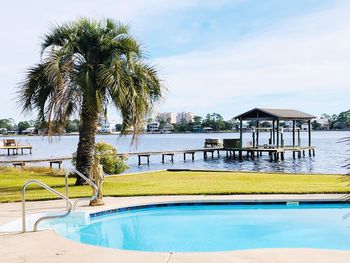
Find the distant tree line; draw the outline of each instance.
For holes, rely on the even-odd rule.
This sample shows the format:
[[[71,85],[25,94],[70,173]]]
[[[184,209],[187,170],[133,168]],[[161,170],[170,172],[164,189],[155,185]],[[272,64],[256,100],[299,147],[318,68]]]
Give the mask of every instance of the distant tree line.
[[[193,121],[187,121],[186,119],[182,119],[180,122],[172,124],[173,128],[173,131],[178,132],[200,132],[204,130],[211,131],[223,131],[232,130],[238,127],[238,122],[233,119],[227,121],[218,113],[208,113],[204,118],[201,116],[194,116]],[[170,124],[169,120],[165,121],[156,117],[155,121],[159,122],[159,129],[162,130],[165,126]],[[154,121],[151,117],[147,122],[150,123]]]
[[[208,113],[204,118],[201,116],[194,116],[193,121],[182,120],[178,123],[172,125],[175,132],[202,132],[203,130],[212,131],[224,131],[237,130],[239,127],[239,122],[233,118],[229,120],[225,120],[219,113]],[[318,120],[313,120],[311,124],[314,130],[322,129],[322,124],[318,121],[323,119],[323,125],[326,121],[330,130],[339,130],[350,129],[350,110],[331,115],[323,113]],[[46,125],[35,120],[23,121],[17,123],[11,118],[6,119],[0,119],[0,133],[6,133],[9,131],[14,131],[19,134],[21,134],[27,129],[33,127],[35,128],[34,133],[39,133],[40,131],[45,134]],[[74,119],[72,120],[67,120],[64,127],[66,133],[79,132],[79,119]],[[167,123],[167,121],[155,119],[160,123],[159,129],[163,129]],[[272,123],[268,122],[261,122],[259,127],[270,127]],[[247,122],[247,127],[250,128],[256,125],[254,121]],[[115,131],[121,131],[122,125],[120,124],[115,124]],[[286,126],[285,122],[281,122],[281,127]],[[153,122],[153,119],[148,119],[147,123]],[[297,122],[297,126],[301,126],[302,122]]]
[[[195,116],[193,121],[188,121],[184,119],[179,122],[172,125],[175,132],[191,132],[214,131],[222,131],[239,130],[239,121],[234,119],[225,120],[219,113],[208,113],[204,118],[201,116]],[[335,114],[331,115],[323,113],[317,120],[313,120],[311,123],[314,130],[328,129],[335,130],[339,130],[350,129],[350,110]],[[162,130],[169,121],[165,121],[156,117],[155,121],[160,122],[159,129]],[[250,128],[257,125],[255,121],[248,121],[244,127]],[[259,124],[260,127],[271,127],[271,122],[264,121]],[[287,128],[290,124],[282,121],[280,124],[282,128],[283,127]],[[302,121],[297,121],[295,126],[300,127],[304,122]],[[148,119],[148,123],[153,122],[153,119]]]
[[[337,114],[330,115],[326,114],[323,114],[322,113],[321,118],[328,120],[330,127],[330,129],[340,129],[338,130],[345,129],[349,129],[350,127],[350,110],[349,110],[342,112],[337,115]]]
[[[10,132],[14,132],[18,134],[23,134],[26,129],[30,128],[34,128],[33,133],[36,134],[41,133],[45,133],[45,132],[47,128],[47,123],[43,123],[37,120],[21,121],[17,123],[12,119],[10,118],[8,119],[0,119],[0,131],[2,134],[6,134]],[[69,133],[74,132],[78,132],[79,130],[79,122],[78,118],[73,120],[67,120],[64,126],[64,130],[63,132]]]

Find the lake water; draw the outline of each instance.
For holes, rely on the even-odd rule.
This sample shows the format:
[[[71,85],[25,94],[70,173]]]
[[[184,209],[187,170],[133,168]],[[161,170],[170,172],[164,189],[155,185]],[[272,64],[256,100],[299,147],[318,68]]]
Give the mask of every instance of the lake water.
[[[150,157],[150,166],[145,165],[137,166],[137,157],[130,157],[127,162],[130,167],[127,172],[134,172],[172,168],[209,169],[223,169],[247,171],[269,171],[274,172],[339,173],[344,174],[348,171],[343,167],[348,157],[347,151],[350,147],[344,144],[339,142],[342,138],[350,136],[350,132],[323,131],[323,132],[312,132],[312,145],[316,146],[316,156],[310,158],[307,153],[305,157],[293,159],[291,152],[286,152],[285,161],[271,162],[267,153],[258,159],[241,161],[226,158],[224,153],[218,158],[203,160],[203,153],[195,153],[195,161],[188,160],[184,163],[182,154],[175,154],[173,163],[167,160],[165,164],[161,164],[161,156],[156,155]],[[196,134],[191,133],[187,134],[146,134],[141,136],[137,147],[130,147],[131,136],[105,135],[98,135],[96,141],[104,141],[114,145],[120,153],[135,151],[165,151],[202,148],[206,138],[239,138],[239,133],[216,133]],[[78,141],[78,136],[64,136],[57,138],[53,138],[50,144],[47,137],[36,136],[16,137],[16,139],[22,144],[30,143],[33,147],[33,155],[28,154],[15,156],[7,156],[5,151],[1,151],[0,160],[9,160],[38,159],[54,157],[65,157],[69,156],[76,150]],[[290,132],[284,132],[285,145],[291,145],[292,136]],[[261,133],[259,141],[261,145],[267,143],[269,135],[268,133]],[[253,139],[251,133],[243,133],[244,146]],[[307,145],[307,132],[302,132],[301,137],[302,145]],[[70,161],[66,161],[62,164],[66,169],[71,167]],[[43,165],[48,166],[48,162],[43,163],[36,163],[33,165]]]

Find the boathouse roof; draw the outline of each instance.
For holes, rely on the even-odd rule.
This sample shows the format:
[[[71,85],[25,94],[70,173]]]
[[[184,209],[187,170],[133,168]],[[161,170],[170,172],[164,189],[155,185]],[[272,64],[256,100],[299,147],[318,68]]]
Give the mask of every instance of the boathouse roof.
[[[248,120],[302,120],[310,120],[316,118],[316,116],[296,110],[292,109],[273,109],[259,108],[255,108],[251,110],[250,110],[235,117],[235,119]]]

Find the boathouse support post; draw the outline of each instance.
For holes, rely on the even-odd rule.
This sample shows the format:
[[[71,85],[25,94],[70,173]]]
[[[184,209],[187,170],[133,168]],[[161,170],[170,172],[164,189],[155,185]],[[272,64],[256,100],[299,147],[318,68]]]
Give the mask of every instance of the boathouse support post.
[[[243,121],[244,120],[240,119],[240,148],[242,148],[243,144]]]
[[[284,147],[284,136],[283,127],[282,130],[280,134],[281,138],[281,140],[280,144],[283,149]]]
[[[270,132],[269,145],[273,144],[272,143],[272,136],[273,130],[270,130]]]
[[[259,120],[257,120],[256,128],[257,126],[256,133],[256,148],[259,148]]]
[[[293,149],[295,146],[295,134],[296,122],[297,121],[293,120],[293,132],[292,130],[293,134],[293,137],[292,135],[293,141]]]
[[[278,149],[279,147],[279,138],[280,140],[279,135],[280,126],[280,122],[281,121],[277,120],[277,125],[276,130],[277,128],[276,133],[276,140],[277,138],[276,145]]]
[[[256,145],[256,141],[255,130],[253,130],[252,135],[253,147],[254,149]]]
[[[275,142],[275,131],[276,133],[275,128],[275,120],[273,120],[272,123],[272,143],[275,147],[276,140]]]
[[[293,124],[292,133],[293,133],[292,135],[292,139],[293,149],[295,146],[295,138],[296,126],[296,122],[297,121],[293,120]],[[293,152],[293,159],[295,159],[295,155],[296,153],[294,150]],[[298,152],[298,156],[299,158],[299,154]]]
[[[311,147],[310,149],[311,145],[311,120],[308,120],[308,140],[309,152],[309,156],[311,156]]]

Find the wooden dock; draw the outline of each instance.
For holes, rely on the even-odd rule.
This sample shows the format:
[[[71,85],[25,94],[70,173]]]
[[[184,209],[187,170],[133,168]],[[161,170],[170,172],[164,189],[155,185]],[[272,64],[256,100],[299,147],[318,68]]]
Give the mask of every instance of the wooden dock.
[[[59,168],[63,161],[70,160],[73,158],[71,157],[56,157],[58,158],[54,158],[36,159],[31,159],[25,160],[27,159],[19,160],[0,160],[0,164],[6,165],[7,164],[11,164],[15,166],[25,166],[26,163],[35,163],[48,162],[51,168],[52,166],[52,164],[59,164]],[[21,164],[23,165],[18,165]]]
[[[307,151],[309,152],[309,156],[315,156],[315,146],[295,147],[289,146],[291,147],[275,148],[269,148],[261,147],[253,148],[255,147],[235,148],[228,148],[222,149],[227,152],[226,153],[226,157],[233,157],[235,158],[237,154],[239,160],[243,160],[243,156],[245,152],[247,157],[251,157],[253,159],[261,157],[263,153],[267,153],[270,157],[270,159],[274,161],[278,161],[279,159],[284,160],[286,151],[287,152],[292,152],[294,160],[296,157],[296,153],[299,159],[302,155],[305,156],[305,152]]]
[[[195,154],[199,153],[203,153],[203,159],[207,160],[209,155],[213,159],[215,155],[220,158],[220,153],[222,152],[226,153],[226,158],[236,158],[241,161],[243,161],[243,155],[252,159],[261,157],[263,153],[267,153],[272,161],[284,160],[286,152],[291,152],[294,159],[297,157],[300,158],[305,155],[305,152],[308,151],[310,157],[315,155],[315,147],[313,146],[297,147],[288,146],[281,148],[250,147],[240,148],[234,148],[212,147],[195,149],[177,150],[172,151],[136,152],[125,153],[117,154],[120,158],[126,158],[129,156],[138,156],[138,164],[141,165],[141,158],[147,158],[147,164],[149,165],[151,156],[160,155],[162,159],[162,163],[164,163],[164,156],[171,156],[171,160],[173,163],[173,156],[176,154],[183,154],[183,160],[186,161],[188,154],[193,162],[195,159]]]
[[[24,145],[19,144],[15,139],[5,139],[3,140],[3,144],[4,145],[0,146],[0,150],[7,150],[7,155],[10,155],[11,152],[11,150],[13,155],[18,155],[19,153],[19,151],[22,155],[24,154],[24,150],[29,150],[29,153],[32,154],[32,147],[30,144]]]
[[[24,150],[29,150],[29,154],[32,154],[32,146],[30,145],[13,145],[11,146],[0,146],[0,150],[7,150],[7,155],[10,155],[12,151],[13,156],[14,155],[18,155],[20,153],[22,155],[24,154]]]
[[[210,157],[211,158],[220,157],[221,152],[225,154],[227,159],[228,158],[236,159],[243,162],[244,158],[256,159],[254,158],[260,158],[264,153],[268,155],[271,161],[285,160],[285,154],[288,152],[292,153],[293,158],[305,156],[307,151],[310,157],[315,156],[315,147],[313,146],[297,147],[287,146],[282,148],[270,148],[262,147],[256,148],[252,147],[238,148],[232,148],[214,147],[191,149],[168,151],[154,151],[121,153],[116,155],[124,160],[130,156],[138,156],[138,165],[143,164],[142,159],[146,158],[146,162],[144,164],[150,165],[150,156],[161,156],[161,162],[165,164],[165,157],[169,156],[171,162],[174,162],[174,155],[179,154],[183,155],[183,160],[186,161],[189,156],[191,161],[195,161],[195,154],[203,154],[203,159],[206,160]],[[61,165],[62,161],[71,160],[71,157],[58,157],[56,158],[37,159],[27,160],[6,160],[0,161],[0,164],[22,164],[29,163],[48,162],[50,165],[55,164]]]

